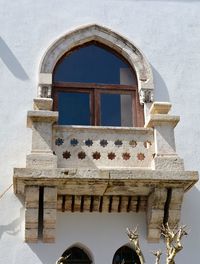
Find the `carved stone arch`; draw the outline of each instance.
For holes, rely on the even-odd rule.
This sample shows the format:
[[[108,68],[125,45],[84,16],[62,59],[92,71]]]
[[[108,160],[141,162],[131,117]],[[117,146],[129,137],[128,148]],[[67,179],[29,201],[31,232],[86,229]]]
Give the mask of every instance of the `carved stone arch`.
[[[115,51],[127,60],[131,66],[135,71],[137,78],[139,95],[141,104],[148,103],[153,101],[153,93],[154,87],[152,70],[150,65],[142,52],[131,42],[122,36],[107,28],[96,24],[92,24],[90,25],[84,26],[74,30],[61,37],[52,44],[48,49],[44,55],[41,62],[39,72],[39,91],[38,93],[39,97],[51,97],[51,93],[52,75],[54,68],[56,64],[63,55],[78,46],[83,45],[87,43],[92,41],[96,41],[109,47]]]
[[[73,248],[78,248],[84,252],[88,257],[91,261],[92,264],[94,264],[94,256],[90,249],[85,245],[79,242],[78,242],[76,243],[75,243],[70,246],[63,252],[61,257],[65,257],[67,252],[68,251]]]

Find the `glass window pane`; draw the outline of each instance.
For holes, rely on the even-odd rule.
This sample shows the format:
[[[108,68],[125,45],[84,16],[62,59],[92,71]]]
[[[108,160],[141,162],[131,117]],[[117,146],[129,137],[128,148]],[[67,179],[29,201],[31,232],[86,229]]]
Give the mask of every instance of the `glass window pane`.
[[[129,94],[122,94],[120,95],[121,111],[121,126],[127,127],[134,126],[133,121],[134,120],[133,115],[133,110],[132,112],[133,107],[133,103],[132,96]]]
[[[99,95],[101,96],[100,102],[101,108],[100,110],[101,112],[100,121],[101,119],[100,125],[105,126],[121,126],[121,121],[120,98],[120,94],[103,94]]]
[[[136,77],[134,73],[130,70],[130,66],[123,60],[114,53],[107,49],[100,46],[93,44],[91,44],[77,49],[73,52],[63,57],[55,67],[54,76],[54,82],[78,82],[93,83],[116,84],[127,84],[127,78],[126,76],[128,71],[129,77],[129,84],[136,84]]]
[[[105,126],[132,126],[133,124],[132,119],[133,121],[132,110],[132,96],[129,94],[110,94],[102,93],[100,96],[100,106],[101,104],[100,111],[100,125]]]
[[[90,119],[90,94],[88,93],[78,93],[62,92],[58,92],[58,104],[59,118],[58,123],[61,125],[89,125],[91,124]]]

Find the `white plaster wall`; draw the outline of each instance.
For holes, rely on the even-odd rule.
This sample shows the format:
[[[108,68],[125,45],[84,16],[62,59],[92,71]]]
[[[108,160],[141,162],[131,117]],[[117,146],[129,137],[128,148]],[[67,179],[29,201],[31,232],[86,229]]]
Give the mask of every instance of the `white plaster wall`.
[[[0,119],[1,123],[0,134],[0,195],[12,182],[12,168],[25,166],[25,157],[30,148],[30,130],[26,128],[26,112],[32,108],[32,99],[37,95],[37,76],[40,60],[48,46],[61,35],[78,26],[89,23],[98,23],[108,27],[130,39],[144,52],[153,68],[156,88],[155,96],[156,100],[169,101],[173,104],[173,114],[181,114],[181,121],[176,130],[177,152],[185,159],[186,170],[200,170],[200,108],[199,104],[200,92],[199,82],[200,56],[199,48],[200,44],[200,1],[190,0],[95,0],[55,0],[22,0],[14,1],[0,0]],[[94,253],[95,264],[110,263],[115,250],[126,242],[125,228],[134,224],[139,223],[141,234],[141,244],[145,252],[147,264],[154,263],[149,252],[151,248],[161,248],[161,245],[147,245],[145,238],[145,218],[143,214],[122,214],[118,215],[92,214],[58,214],[57,233],[56,244],[48,245],[41,244],[29,245],[23,242],[24,220],[24,212],[23,205],[10,189],[0,200],[0,263],[25,264],[53,264],[66,248],[75,242],[82,242]],[[199,263],[200,231],[199,225],[200,219],[200,184],[198,184],[185,196],[182,214],[182,222],[191,227],[190,235],[185,241],[185,249],[177,258],[177,263]]]

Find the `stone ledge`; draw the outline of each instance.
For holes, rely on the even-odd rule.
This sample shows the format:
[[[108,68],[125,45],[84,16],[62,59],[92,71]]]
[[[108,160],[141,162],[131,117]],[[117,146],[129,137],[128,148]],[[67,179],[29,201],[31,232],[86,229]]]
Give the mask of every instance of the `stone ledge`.
[[[150,110],[150,114],[168,114],[168,113],[170,110],[172,105],[170,104],[172,103],[164,102],[154,102],[151,107]]]
[[[27,118],[27,127],[31,127],[32,126],[32,122],[51,122],[53,123],[57,121],[58,119],[58,112],[53,111],[41,110],[34,110],[36,111],[32,110],[34,111],[28,111]]]
[[[35,98],[34,101],[34,106],[33,104],[34,110],[46,110],[50,111],[52,110],[53,100],[52,98]]]
[[[179,116],[175,116],[164,114],[150,114],[149,119],[148,119],[146,124],[145,125],[146,128],[148,128],[156,126],[169,125],[173,127],[175,127],[178,123],[180,121],[180,117]]]
[[[142,170],[128,170],[122,169],[116,170],[107,170],[67,169],[46,169],[46,170],[22,168],[14,168],[14,185],[15,193],[23,194],[25,185],[36,185],[57,186],[59,193],[63,194],[69,192],[75,194],[89,195],[96,194],[96,195],[111,194],[126,195],[135,193],[137,195],[148,195],[155,186],[168,188],[181,187],[186,191],[192,187],[198,180],[198,172],[192,171],[164,171]]]
[[[70,126],[64,125],[55,125],[54,124],[53,129],[56,130],[71,132],[77,131],[86,132],[97,132],[104,133],[104,131],[110,131],[108,132],[113,134],[121,132],[125,133],[130,133],[130,132],[135,134],[142,135],[149,134],[153,134],[153,129],[148,127],[149,128],[139,127],[121,127],[103,126],[82,126],[74,125]]]

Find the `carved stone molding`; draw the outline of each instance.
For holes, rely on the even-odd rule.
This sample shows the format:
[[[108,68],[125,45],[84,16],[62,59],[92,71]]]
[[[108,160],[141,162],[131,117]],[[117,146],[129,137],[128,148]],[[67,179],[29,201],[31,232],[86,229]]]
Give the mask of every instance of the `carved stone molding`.
[[[48,84],[50,85],[43,84],[40,84],[38,88],[38,97],[43,98],[51,98],[52,85]]]
[[[141,104],[148,103],[154,102],[153,101],[153,89],[141,89],[139,93],[139,97],[140,101]]]
[[[46,84],[52,84],[52,74],[55,66],[58,61],[64,54],[77,47],[83,45],[92,41],[96,41],[114,50],[127,60],[135,71],[136,73],[138,85],[138,91],[142,98],[140,101],[141,103],[148,102],[153,100],[153,91],[154,87],[153,76],[152,72],[151,67],[144,55],[133,43],[119,34],[105,27],[95,24],[91,24],[76,29],[63,36],[58,39],[49,47],[41,61],[40,68],[39,82],[40,86],[38,93],[40,97],[49,97],[51,92],[50,88],[46,89]]]

